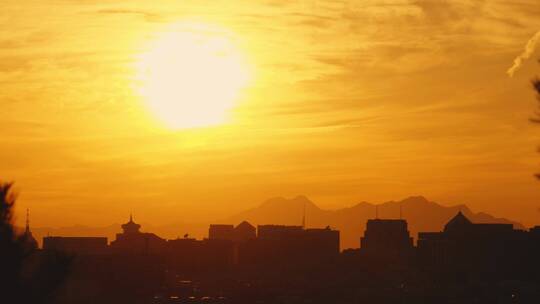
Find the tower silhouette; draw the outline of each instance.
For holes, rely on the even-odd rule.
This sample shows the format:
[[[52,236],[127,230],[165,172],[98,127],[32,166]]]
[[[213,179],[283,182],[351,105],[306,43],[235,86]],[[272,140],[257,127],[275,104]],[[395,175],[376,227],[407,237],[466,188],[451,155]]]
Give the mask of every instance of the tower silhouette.
[[[30,229],[29,214],[29,208],[27,208],[26,213],[26,224],[25,231],[20,238],[23,242],[24,244],[25,250],[34,250],[34,249],[38,248],[38,244],[34,237],[33,237],[32,233]]]

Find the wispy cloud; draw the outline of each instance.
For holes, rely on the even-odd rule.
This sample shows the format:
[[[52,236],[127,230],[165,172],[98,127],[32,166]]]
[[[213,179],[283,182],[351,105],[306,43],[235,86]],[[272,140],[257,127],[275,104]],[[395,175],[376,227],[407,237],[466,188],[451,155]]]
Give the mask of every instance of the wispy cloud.
[[[512,66],[507,70],[507,74],[511,77],[513,77],[514,73],[522,66],[523,62],[527,60],[533,53],[539,40],[540,40],[540,31],[538,31],[533,37],[529,39],[527,43],[523,52],[518,56],[514,59],[514,62]]]
[[[162,17],[160,14],[142,10],[124,9],[104,9],[97,11],[98,14],[107,15],[126,15],[143,16],[146,21],[153,22],[160,21]]]

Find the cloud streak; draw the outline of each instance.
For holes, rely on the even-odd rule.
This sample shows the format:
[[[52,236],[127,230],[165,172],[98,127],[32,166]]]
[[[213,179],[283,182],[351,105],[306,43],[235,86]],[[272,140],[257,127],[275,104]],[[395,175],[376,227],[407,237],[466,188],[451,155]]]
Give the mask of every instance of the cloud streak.
[[[522,66],[523,62],[527,60],[533,53],[539,40],[540,40],[540,31],[538,31],[533,37],[529,39],[527,43],[523,52],[518,56],[514,59],[514,62],[512,66],[507,70],[507,74],[511,77],[513,77],[514,73]]]
[[[154,21],[160,21],[162,17],[160,14],[150,12],[142,10],[122,9],[103,9],[97,11],[98,14],[107,15],[129,15],[140,16],[144,17],[145,20],[150,22]]]

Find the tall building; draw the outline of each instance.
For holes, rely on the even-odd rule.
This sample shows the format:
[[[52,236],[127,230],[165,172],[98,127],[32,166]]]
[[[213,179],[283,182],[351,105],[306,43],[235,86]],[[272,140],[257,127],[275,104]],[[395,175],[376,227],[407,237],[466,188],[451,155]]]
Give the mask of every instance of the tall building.
[[[259,225],[257,228],[257,239],[278,240],[282,240],[298,238],[303,234],[304,230],[302,226],[296,226],[274,225]]]
[[[205,271],[221,269],[226,269],[234,264],[235,243],[229,240],[219,239],[209,239],[197,240],[193,238],[185,237],[167,241],[167,257],[172,268],[182,273],[192,273],[198,271]]]
[[[227,240],[235,242],[243,242],[256,237],[256,228],[247,221],[244,221],[235,227],[233,225],[223,224],[211,224],[209,228],[209,239],[214,240]]]
[[[293,267],[328,262],[339,256],[339,231],[333,230],[328,227],[321,229],[305,229],[301,226],[265,225],[260,225],[257,229],[257,238],[249,240],[240,246],[239,251],[239,260],[241,264],[248,264],[257,265],[265,267]]]
[[[233,225],[215,224],[210,225],[209,230],[209,238],[205,242],[205,246],[208,248],[212,248],[216,253],[221,251],[221,255],[215,256],[214,260],[224,260],[228,261],[228,264],[235,265],[239,263],[239,256],[240,246],[245,243],[256,238],[256,228],[245,220],[235,227]]]
[[[133,221],[132,215],[130,215],[129,221],[121,226],[123,231],[124,232],[116,234],[116,239],[110,243],[110,247],[113,252],[128,254],[150,254],[163,253],[166,247],[166,240],[163,239],[152,233],[145,233],[140,231],[141,226]]]
[[[209,227],[209,239],[234,240],[234,227],[233,225],[225,224],[211,224]]]
[[[314,255],[322,258],[326,257],[327,258],[334,257],[338,255],[340,251],[340,235],[339,231],[331,229],[328,225],[326,228],[310,228],[304,230],[303,241],[305,244],[305,250],[312,255]]]
[[[397,259],[410,257],[413,252],[413,240],[409,233],[407,222],[401,219],[370,219],[367,223],[364,235],[360,241],[360,251],[363,255],[380,259]]]
[[[465,273],[473,272],[477,274],[483,274],[498,271],[498,273],[511,272],[518,267],[519,261],[528,259],[524,256],[529,252],[528,246],[532,233],[514,229],[512,224],[498,224],[472,223],[462,212],[458,212],[445,226],[442,232],[433,232],[419,233],[418,244],[418,250],[419,260],[424,268],[457,271]]]
[[[234,240],[237,242],[244,242],[256,238],[256,228],[248,222],[247,221],[243,221],[234,228]]]

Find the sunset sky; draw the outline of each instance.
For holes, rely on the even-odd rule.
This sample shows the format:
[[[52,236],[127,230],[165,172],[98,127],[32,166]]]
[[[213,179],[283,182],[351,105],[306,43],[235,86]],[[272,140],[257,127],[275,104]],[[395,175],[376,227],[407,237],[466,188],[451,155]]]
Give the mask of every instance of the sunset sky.
[[[142,222],[204,221],[222,218],[260,203],[270,197],[304,194],[322,208],[339,208],[363,201],[378,203],[418,194],[446,205],[466,203],[472,210],[517,220],[527,225],[540,224],[540,182],[532,176],[540,170],[540,127],[529,122],[537,107],[530,81],[540,73],[540,43],[534,52],[534,37],[540,29],[540,6],[537,0],[389,1],[232,1],[184,1],[3,0],[0,4],[0,84],[1,126],[0,179],[15,181],[20,195],[18,211],[30,207],[34,226],[101,225],[125,221],[131,211]],[[529,51],[511,78],[507,71],[528,45]],[[170,99],[181,100],[183,108],[170,107]]]

